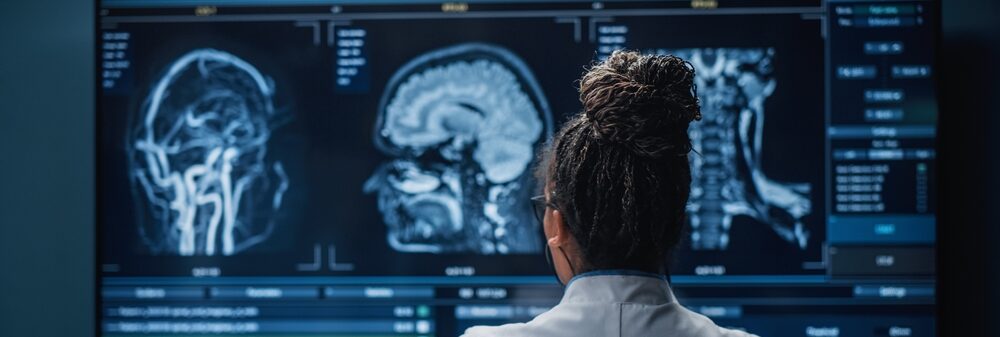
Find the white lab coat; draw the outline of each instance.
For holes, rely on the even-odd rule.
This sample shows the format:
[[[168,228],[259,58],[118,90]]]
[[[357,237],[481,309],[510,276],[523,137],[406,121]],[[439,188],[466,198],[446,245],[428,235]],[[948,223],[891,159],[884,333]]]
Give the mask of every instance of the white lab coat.
[[[666,280],[656,275],[626,271],[598,271],[579,275],[569,282],[559,304],[527,323],[517,323],[494,327],[477,326],[467,329],[463,337],[582,337],[589,336],[612,337],[750,337],[754,335],[739,331],[722,328],[716,325],[708,318],[685,308],[676,301]]]

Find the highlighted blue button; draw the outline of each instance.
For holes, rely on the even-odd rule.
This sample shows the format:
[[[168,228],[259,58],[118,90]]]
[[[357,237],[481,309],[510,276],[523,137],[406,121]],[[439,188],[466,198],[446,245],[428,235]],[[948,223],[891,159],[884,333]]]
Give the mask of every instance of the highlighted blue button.
[[[879,243],[902,244],[927,244],[934,243],[936,222],[934,216],[930,215],[880,215],[878,216],[831,216],[827,227],[828,241],[832,244],[864,244]]]

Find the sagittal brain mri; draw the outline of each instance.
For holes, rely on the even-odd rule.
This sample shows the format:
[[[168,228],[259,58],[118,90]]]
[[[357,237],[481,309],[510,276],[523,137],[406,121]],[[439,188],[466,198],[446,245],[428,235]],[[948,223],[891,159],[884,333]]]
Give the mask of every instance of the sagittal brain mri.
[[[813,210],[809,196],[811,186],[806,183],[785,183],[772,180],[763,172],[761,155],[765,117],[764,102],[776,90],[777,82],[773,75],[772,61],[775,53],[773,49],[677,49],[669,52],[689,61],[697,72],[695,80],[702,109],[703,121],[693,124],[689,132],[696,155],[690,156],[692,168],[692,188],[688,210],[691,247],[696,250],[725,250],[732,240],[729,233],[735,217],[748,217],[758,223],[769,226],[782,239],[802,249],[807,249],[809,234],[801,220]]]
[[[253,66],[236,56],[221,50],[201,49],[185,53],[168,66],[163,76],[155,83],[141,108],[133,116],[126,142],[129,160],[129,174],[138,207],[138,223],[141,238],[154,254],[182,255],[232,255],[265,241],[275,230],[275,215],[281,207],[283,195],[288,188],[288,179],[280,162],[267,162],[267,145],[271,136],[275,111],[272,105],[273,83]]]
[[[551,115],[548,104],[533,74],[524,62],[509,50],[493,45],[470,43],[438,49],[416,57],[397,70],[389,81],[380,103],[374,141],[377,148],[391,158],[381,165],[363,187],[366,192],[377,195],[378,206],[387,229],[387,242],[394,250],[407,253],[523,254],[540,252],[541,248],[540,232],[530,208],[530,196],[535,190],[531,169],[535,150],[552,132]]]

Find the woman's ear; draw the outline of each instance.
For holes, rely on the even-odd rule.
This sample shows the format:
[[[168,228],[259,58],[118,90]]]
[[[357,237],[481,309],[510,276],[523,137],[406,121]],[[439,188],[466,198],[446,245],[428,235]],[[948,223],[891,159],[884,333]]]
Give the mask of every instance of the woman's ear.
[[[568,244],[571,237],[562,213],[558,210],[553,209],[551,213],[551,222],[550,235],[547,239],[547,243],[549,246],[554,248],[564,246]]]
[[[576,274],[576,269],[573,265],[580,266],[582,261],[576,241],[572,236],[569,230],[563,214],[557,210],[551,211],[551,226],[553,231],[547,240],[547,244],[556,255],[556,252],[564,258],[557,259],[555,263],[557,275],[563,284],[569,282]]]

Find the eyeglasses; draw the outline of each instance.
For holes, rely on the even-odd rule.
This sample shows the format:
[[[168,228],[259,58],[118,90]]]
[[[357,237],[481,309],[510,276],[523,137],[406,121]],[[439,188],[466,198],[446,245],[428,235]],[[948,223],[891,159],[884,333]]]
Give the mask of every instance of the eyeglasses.
[[[552,203],[547,201],[545,195],[538,195],[531,198],[533,208],[536,218],[540,223],[544,223],[544,217],[547,208],[559,209]]]

